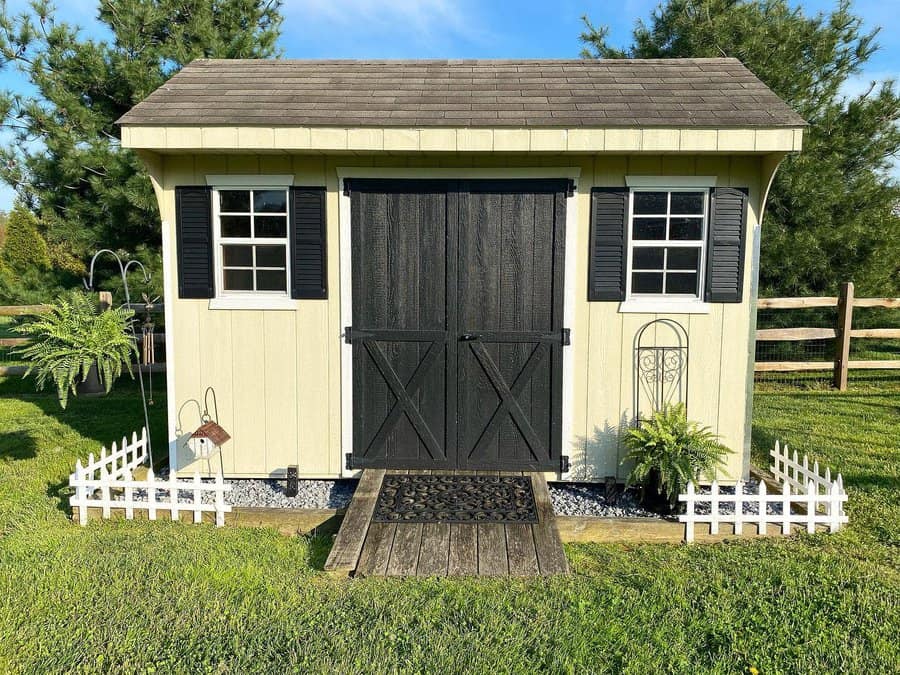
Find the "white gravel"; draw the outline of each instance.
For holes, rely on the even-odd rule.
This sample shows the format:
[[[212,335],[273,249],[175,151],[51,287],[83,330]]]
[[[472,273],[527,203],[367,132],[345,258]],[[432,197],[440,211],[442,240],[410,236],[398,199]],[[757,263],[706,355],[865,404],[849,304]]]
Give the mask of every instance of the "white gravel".
[[[615,491],[616,495],[611,501],[605,498],[606,488],[604,484],[586,483],[549,483],[549,491],[556,515],[614,517],[647,517],[660,518],[660,515],[644,508],[637,502],[636,493],[630,489],[626,490],[619,485]]]
[[[297,496],[290,498],[285,495],[285,480],[233,479],[225,482],[232,485],[232,490],[226,494],[226,501],[233,506],[248,507],[268,507],[293,509],[344,508],[348,505],[358,482],[352,479],[332,480],[299,480]],[[617,487],[613,499],[605,498],[606,488],[604,484],[584,483],[549,483],[549,490],[555,512],[559,515],[590,516],[625,518],[662,518],[660,514],[646,509],[638,503],[636,490]],[[745,483],[745,493],[754,494],[758,492],[758,481],[750,480]],[[781,503],[768,503],[766,511],[770,514],[782,514]],[[179,501],[189,503],[194,498],[191,490],[180,490]],[[750,502],[744,504],[744,514],[758,514],[758,504]],[[708,503],[698,503],[695,508],[699,514],[707,514],[711,511]],[[733,513],[733,504],[721,503],[718,511],[723,514]],[[134,490],[134,501],[146,501],[146,490]],[[203,492],[203,503],[213,503],[214,495],[210,492]],[[720,494],[734,494],[734,487],[720,486]],[[168,490],[158,489],[158,499],[168,496]],[[158,476],[163,480],[168,479],[168,471],[163,469]],[[706,487],[698,489],[698,494],[710,494],[710,489]],[[116,498],[121,502],[125,498],[120,493]],[[212,479],[203,479],[204,484]]]
[[[267,480],[253,480],[243,479],[230,481],[233,487],[228,500],[234,506],[293,508],[307,509],[316,508],[343,508],[348,505],[358,482],[352,479],[336,480],[298,480],[298,495],[290,498],[285,495],[285,481]]]
[[[751,479],[744,483],[744,490],[745,498],[751,498],[751,495],[758,494],[759,482]],[[758,503],[748,502],[743,503],[743,514],[759,514]],[[778,515],[782,514],[782,504],[778,503],[766,503],[766,513]],[[707,502],[698,502],[695,507],[695,511],[699,514],[709,514],[711,511],[711,505]],[[721,514],[734,514],[734,503],[720,503],[717,511]],[[719,494],[735,495],[735,486],[719,486]],[[698,491],[699,494],[710,494],[712,490],[708,487],[701,487]]]

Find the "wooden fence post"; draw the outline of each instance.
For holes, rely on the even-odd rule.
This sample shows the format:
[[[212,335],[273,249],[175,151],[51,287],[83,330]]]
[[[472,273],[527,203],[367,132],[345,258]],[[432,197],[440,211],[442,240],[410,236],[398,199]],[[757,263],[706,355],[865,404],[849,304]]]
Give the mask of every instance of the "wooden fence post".
[[[100,311],[104,312],[108,310],[112,307],[112,296],[111,292],[107,291],[100,291],[98,295],[99,295],[99,301]]]
[[[846,391],[848,384],[849,356],[854,298],[854,283],[845,281],[841,286],[837,309],[836,337],[833,386],[841,391]]]

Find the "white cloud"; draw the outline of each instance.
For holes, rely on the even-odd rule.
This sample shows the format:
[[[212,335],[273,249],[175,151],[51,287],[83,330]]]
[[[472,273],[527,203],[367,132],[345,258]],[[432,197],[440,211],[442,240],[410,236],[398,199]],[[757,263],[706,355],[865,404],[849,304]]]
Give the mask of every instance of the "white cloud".
[[[412,48],[436,53],[461,44],[483,44],[491,40],[490,33],[479,19],[480,12],[477,3],[466,0],[290,0],[282,7],[285,18],[283,43],[286,47],[287,55],[291,55],[291,38],[295,36],[300,43],[317,43],[320,51],[324,47],[333,53],[350,51],[369,57],[397,55]]]

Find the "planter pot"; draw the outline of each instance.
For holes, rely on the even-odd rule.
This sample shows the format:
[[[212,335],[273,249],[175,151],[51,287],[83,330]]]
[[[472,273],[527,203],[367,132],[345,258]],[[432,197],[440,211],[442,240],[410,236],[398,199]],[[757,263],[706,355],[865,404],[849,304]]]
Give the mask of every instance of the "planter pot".
[[[680,512],[682,505],[678,502],[673,509],[669,501],[668,496],[660,491],[658,487],[659,483],[659,471],[653,470],[649,474],[645,483],[641,486],[640,499],[643,506],[649,510],[665,515],[674,515]]]
[[[76,392],[78,396],[97,397],[105,394],[105,390],[100,381],[97,366],[93,365],[89,370],[86,378],[81,382],[76,385]]]

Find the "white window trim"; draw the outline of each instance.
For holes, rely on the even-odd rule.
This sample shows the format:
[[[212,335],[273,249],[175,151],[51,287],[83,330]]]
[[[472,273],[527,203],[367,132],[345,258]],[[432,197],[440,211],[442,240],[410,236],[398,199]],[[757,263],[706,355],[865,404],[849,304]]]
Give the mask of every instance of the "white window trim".
[[[288,190],[293,177],[281,176],[207,176],[207,182],[211,187],[213,234],[213,255],[215,290],[215,296],[209,300],[209,309],[246,310],[296,310],[296,302],[290,295],[291,280],[290,219],[290,194],[287,195],[286,212],[267,215],[284,215],[286,222],[286,236],[282,238],[236,237],[221,237],[219,189],[238,190]],[[224,261],[221,247],[226,244],[252,245],[283,245],[285,249],[285,291],[225,291],[224,286]],[[285,184],[285,179],[290,179],[290,183]],[[212,179],[223,179],[216,182]],[[253,207],[251,200],[251,215]]]
[[[710,189],[715,186],[715,177],[671,177],[627,176],[626,181],[629,187],[628,206],[626,265],[626,299],[619,306],[619,313],[707,314],[710,310],[710,304],[703,301],[705,289],[710,199]],[[660,191],[675,192],[702,191],[704,192],[703,220],[699,246],[693,241],[678,241],[662,240],[642,243],[635,245],[633,234],[633,202],[635,192]],[[700,248],[700,260],[698,272],[698,292],[696,298],[680,294],[632,294],[632,262],[634,249],[647,247],[682,248]]]

